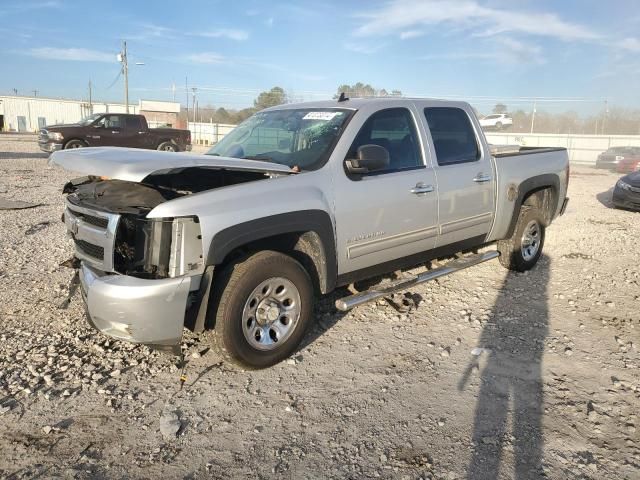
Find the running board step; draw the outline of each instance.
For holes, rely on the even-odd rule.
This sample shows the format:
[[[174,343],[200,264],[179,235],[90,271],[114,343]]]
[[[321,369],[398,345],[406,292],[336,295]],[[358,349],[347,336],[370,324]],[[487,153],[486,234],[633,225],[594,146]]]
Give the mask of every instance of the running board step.
[[[341,311],[347,311],[357,306],[389,295],[400,290],[404,290],[414,286],[420,284],[445,276],[463,269],[497,258],[500,254],[496,251],[490,251],[484,253],[471,255],[458,259],[452,261],[441,267],[411,277],[398,280],[379,285],[369,290],[339,299],[335,303],[337,309]]]

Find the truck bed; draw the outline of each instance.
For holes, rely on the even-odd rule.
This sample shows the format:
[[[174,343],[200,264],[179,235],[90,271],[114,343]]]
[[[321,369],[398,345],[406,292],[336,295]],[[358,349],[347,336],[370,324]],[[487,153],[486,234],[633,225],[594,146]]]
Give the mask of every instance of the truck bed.
[[[563,147],[531,147],[515,145],[490,145],[492,155],[497,158],[526,155],[538,153],[562,151],[567,149]]]
[[[520,193],[518,186],[524,183],[535,190],[538,182],[542,185],[551,182],[557,183],[556,187],[558,198],[563,199],[566,194],[566,183],[568,172],[568,154],[566,148],[554,147],[518,147],[517,151],[510,150],[493,154],[493,165],[496,182],[496,213],[494,223],[487,240],[492,241],[506,237]],[[558,201],[558,205],[553,217],[558,216],[563,202]]]

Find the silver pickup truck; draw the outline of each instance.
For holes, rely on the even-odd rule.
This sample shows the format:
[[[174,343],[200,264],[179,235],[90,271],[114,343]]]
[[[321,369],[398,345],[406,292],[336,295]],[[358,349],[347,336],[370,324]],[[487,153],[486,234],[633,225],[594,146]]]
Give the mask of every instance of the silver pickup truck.
[[[498,257],[504,267],[522,272],[535,266],[543,248],[546,227],[566,209],[569,163],[565,148],[498,148],[488,145],[471,107],[462,102],[399,98],[347,99],[284,105],[261,111],[237,127],[205,155],[112,148],[90,148],[53,153],[50,162],[86,176],[70,181],[63,190],[67,193],[64,220],[75,243],[75,257],[89,322],[103,333],[119,339],[179,350],[184,326],[198,332],[211,328],[222,353],[231,360],[256,368],[269,366],[291,355],[312,323],[314,298],[362,280],[458,254],[457,259],[419,275],[407,275],[360,292],[353,288],[335,303],[338,309],[346,310],[401,289]],[[496,243],[495,250],[477,249]]]

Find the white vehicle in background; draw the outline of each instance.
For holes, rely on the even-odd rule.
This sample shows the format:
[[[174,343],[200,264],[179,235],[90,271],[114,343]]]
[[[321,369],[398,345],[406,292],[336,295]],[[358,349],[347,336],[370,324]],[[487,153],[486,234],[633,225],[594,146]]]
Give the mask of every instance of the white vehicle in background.
[[[508,114],[493,114],[486,116],[479,120],[481,127],[485,129],[488,128],[493,128],[497,130],[501,130],[506,127],[512,126],[513,122],[512,117]]]

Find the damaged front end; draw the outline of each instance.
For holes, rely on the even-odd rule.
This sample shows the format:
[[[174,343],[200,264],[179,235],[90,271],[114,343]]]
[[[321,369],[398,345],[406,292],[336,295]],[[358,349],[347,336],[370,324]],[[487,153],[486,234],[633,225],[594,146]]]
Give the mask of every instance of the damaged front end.
[[[180,173],[149,176],[144,183],[90,176],[77,179],[65,185],[64,192],[68,194],[63,219],[75,245],[75,255],[81,262],[79,270],[80,285],[90,323],[97,329],[110,336],[135,343],[141,343],[178,353],[184,325],[193,329],[202,329],[213,267],[206,268],[199,220],[197,216],[164,218],[147,218],[148,213],[159,204],[213,187],[267,178],[263,172],[216,172],[208,182],[205,178],[209,172],[187,172],[183,169]]]

